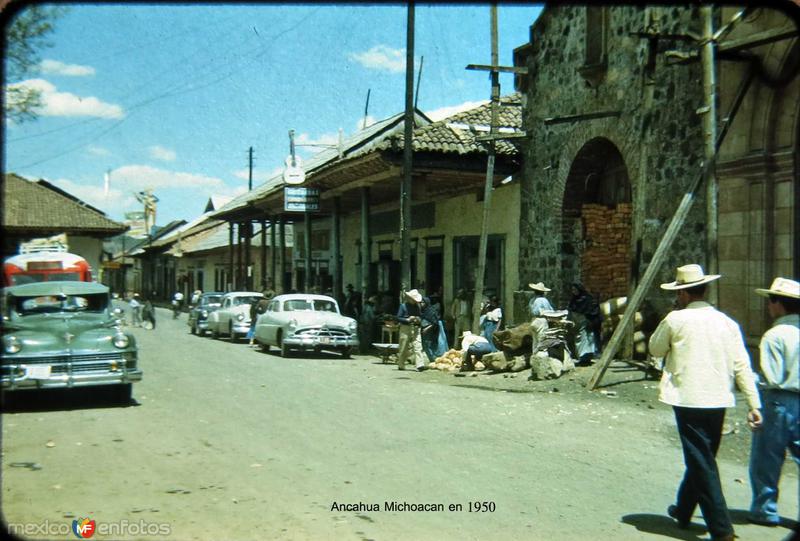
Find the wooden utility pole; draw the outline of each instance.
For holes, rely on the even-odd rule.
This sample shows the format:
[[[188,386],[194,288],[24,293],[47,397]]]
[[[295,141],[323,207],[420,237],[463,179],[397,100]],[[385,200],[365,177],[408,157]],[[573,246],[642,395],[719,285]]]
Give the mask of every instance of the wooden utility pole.
[[[253,146],[249,147],[249,164],[248,185],[248,191],[252,190],[253,165],[253,164]]]
[[[414,116],[413,104],[414,68],[414,2],[410,1],[408,5],[407,26],[407,47],[406,70],[404,141],[403,176],[401,187],[400,208],[401,271],[401,293],[411,289],[410,247],[411,211],[412,168],[413,164],[413,138]]]
[[[489,219],[491,208],[491,200],[494,174],[496,141],[492,138],[488,143],[488,153],[480,237],[477,273],[473,303],[473,319],[472,324],[473,332],[479,332],[479,321],[484,290]],[[499,113],[498,109],[500,93],[499,72],[495,68],[491,72],[491,113],[490,136],[496,136]],[[494,2],[490,7],[491,17],[491,66],[499,66],[498,48],[497,6]]]
[[[502,139],[526,138],[525,133],[503,134],[498,133],[500,99],[500,92],[499,73],[527,74],[527,68],[499,66],[498,49],[497,4],[493,3],[490,8],[491,42],[491,65],[468,65],[466,69],[485,71],[489,71],[491,75],[491,122],[489,135],[476,137],[476,141],[484,141],[489,143],[486,175],[478,259],[478,265],[473,304],[473,330],[477,332],[484,287],[488,238],[489,219],[493,186],[495,159],[495,149],[496,141]]]
[[[708,162],[714,158],[716,152],[717,120],[716,50],[716,44],[714,40],[714,6],[707,5],[701,8],[704,21],[704,37],[705,42],[701,50],[701,59],[703,70],[703,91],[705,99],[705,106],[703,107],[704,161]],[[715,172],[712,168],[707,178],[706,191],[706,252],[707,256],[706,269],[707,274],[718,274],[718,187]],[[709,287],[708,299],[711,304],[718,305],[718,285],[714,284]]]

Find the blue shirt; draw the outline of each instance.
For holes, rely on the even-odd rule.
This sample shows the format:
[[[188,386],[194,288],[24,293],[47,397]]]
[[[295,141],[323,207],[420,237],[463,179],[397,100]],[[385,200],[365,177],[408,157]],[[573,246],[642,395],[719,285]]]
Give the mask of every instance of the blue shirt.
[[[778,389],[796,392],[800,392],[800,314],[788,314],[776,319],[772,327],[763,335],[760,345],[760,364],[762,379],[760,387],[770,389]]]

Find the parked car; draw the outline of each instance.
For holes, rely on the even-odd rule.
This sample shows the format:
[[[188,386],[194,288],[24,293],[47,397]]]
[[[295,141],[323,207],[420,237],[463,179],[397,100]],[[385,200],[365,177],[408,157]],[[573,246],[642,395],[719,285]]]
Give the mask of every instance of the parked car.
[[[132,383],[142,379],[142,371],[138,365],[138,351],[135,338],[121,329],[119,322],[120,311],[111,309],[109,287],[93,282],[53,281],[27,284],[5,288],[2,293],[2,340],[3,344],[2,367],[2,388],[6,391],[68,387],[72,388],[105,385],[117,385],[119,399],[130,401]]]
[[[268,305],[265,313],[260,315],[256,323],[255,332],[255,339],[264,351],[268,351],[271,345],[277,347],[285,358],[292,349],[320,351],[324,350],[340,352],[345,358],[349,357],[353,348],[358,348],[357,323],[355,319],[341,315],[337,302],[333,297],[309,294],[288,294],[274,297]]]
[[[222,299],[224,293],[220,292],[208,292],[201,295],[197,303],[190,309],[187,323],[190,329],[191,334],[197,334],[204,335],[208,328],[208,317],[210,313],[220,308]]]
[[[255,292],[230,292],[223,295],[220,308],[210,313],[207,319],[207,329],[215,339],[222,335],[230,337],[231,341],[235,341],[237,337],[246,335],[250,327],[250,305],[262,298],[263,294]]]

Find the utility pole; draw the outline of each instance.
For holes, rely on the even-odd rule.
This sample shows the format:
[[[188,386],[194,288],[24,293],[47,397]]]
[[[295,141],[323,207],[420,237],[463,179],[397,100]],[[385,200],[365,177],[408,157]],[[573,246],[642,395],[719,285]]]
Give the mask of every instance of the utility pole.
[[[717,124],[716,51],[716,43],[714,39],[714,7],[709,5],[701,8],[704,21],[704,37],[705,42],[701,50],[701,60],[703,68],[703,91],[706,103],[703,109],[704,155],[704,161],[708,162],[714,159],[716,152]],[[706,225],[707,231],[706,238],[707,270],[709,274],[718,274],[718,186],[715,172],[712,168],[707,178],[706,193]],[[718,285],[709,286],[708,299],[710,303],[716,305],[719,299],[718,290]]]
[[[414,100],[414,109],[416,110],[418,105],[418,101],[421,78],[424,61],[424,56],[421,56],[420,65],[418,74]]]
[[[484,287],[486,264],[486,256],[488,241],[488,229],[494,173],[495,159],[495,145],[497,140],[503,139],[522,138],[526,137],[525,133],[505,134],[498,134],[500,98],[499,72],[522,74],[527,74],[527,68],[500,66],[498,53],[497,2],[491,4],[490,13],[491,37],[491,65],[468,65],[466,69],[488,71],[491,75],[491,122],[489,135],[476,137],[476,141],[485,141],[489,143],[481,228],[479,245],[478,264],[473,305],[473,331],[477,332]]]
[[[488,152],[487,167],[484,191],[484,196],[476,282],[473,303],[473,320],[472,325],[474,333],[479,331],[479,320],[483,295],[486,264],[486,256],[488,240],[488,225],[491,208],[495,159],[495,140],[491,139],[488,143]],[[491,113],[490,136],[494,136],[497,132],[499,99],[500,94],[499,71],[491,70]],[[499,66],[498,51],[497,4],[493,3],[490,8],[491,14],[491,66]]]
[[[371,89],[368,89],[365,106],[364,119],[362,125],[362,129],[366,129],[367,125],[368,115],[368,110],[370,97]],[[341,143],[341,139],[340,137],[340,141]]]
[[[405,97],[405,109],[403,175],[401,187],[400,208],[401,269],[401,293],[411,289],[410,247],[412,170],[413,160],[413,135],[414,113],[413,107],[414,65],[414,4],[413,0],[408,3],[407,28],[406,88]]]
[[[253,165],[253,164],[253,146],[249,147],[249,165],[248,186],[248,191],[252,190]]]

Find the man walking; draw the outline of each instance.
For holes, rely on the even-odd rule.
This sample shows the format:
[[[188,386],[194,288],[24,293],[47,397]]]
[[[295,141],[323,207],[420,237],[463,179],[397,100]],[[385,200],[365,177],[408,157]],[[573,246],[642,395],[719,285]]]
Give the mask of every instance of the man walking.
[[[768,298],[767,309],[775,324],[763,335],[760,345],[760,379],[759,386],[763,403],[764,422],[762,427],[753,433],[749,472],[753,495],[749,519],[753,523],[776,527],[781,522],[777,509],[778,485],[787,447],[796,464],[800,465],[800,282],[780,277],[775,279],[769,289],[755,289],[756,293]]]
[[[686,472],[678,490],[676,504],[668,507],[668,513],[683,529],[690,523],[695,507],[699,505],[712,540],[734,540],[734,530],[722,490],[716,457],[721,440],[725,409],[736,404],[732,389],[734,379],[745,395],[750,409],[747,418],[752,429],[761,425],[760,401],[739,325],[704,300],[707,285],[721,275],[705,275],[700,265],[692,264],[678,267],[675,282],[661,284],[662,289],[676,292],[678,309],[672,311],[663,319],[650,339],[650,353],[656,357],[666,357],[660,384],[659,400],[673,407],[684,456]]]
[[[399,333],[399,343],[397,356],[398,370],[405,370],[405,365],[409,355],[413,358],[417,371],[423,371],[425,367],[425,355],[423,351],[420,331],[421,323],[421,308],[422,296],[415,288],[404,293],[404,302],[400,306],[397,313],[397,320],[400,324]]]

